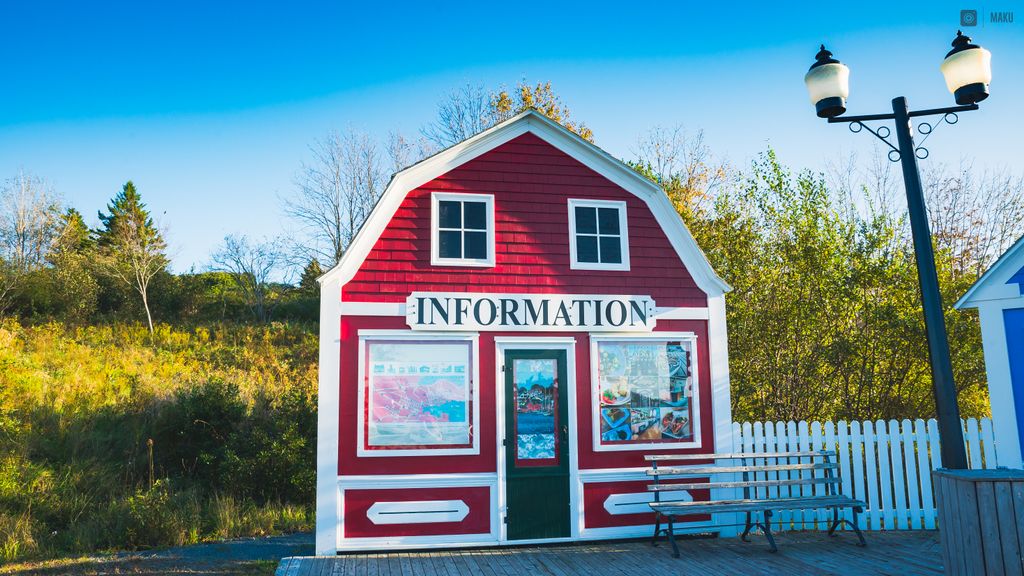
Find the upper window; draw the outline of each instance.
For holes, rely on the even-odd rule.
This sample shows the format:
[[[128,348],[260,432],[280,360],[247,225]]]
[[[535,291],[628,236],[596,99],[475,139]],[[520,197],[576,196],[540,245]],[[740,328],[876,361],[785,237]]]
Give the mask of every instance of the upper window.
[[[571,268],[576,269],[611,270],[629,270],[629,257],[625,202],[614,201],[569,199],[570,251]]]
[[[432,245],[431,250],[432,264],[437,265],[468,266],[494,266],[495,241],[493,195],[434,193],[432,197]]]

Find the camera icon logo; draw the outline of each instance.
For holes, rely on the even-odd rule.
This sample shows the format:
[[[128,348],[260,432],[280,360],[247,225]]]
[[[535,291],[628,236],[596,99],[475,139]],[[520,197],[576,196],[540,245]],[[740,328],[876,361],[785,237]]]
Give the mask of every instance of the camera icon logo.
[[[977,10],[971,9],[973,10],[960,10],[960,26],[971,27],[976,26],[978,21],[977,14]]]

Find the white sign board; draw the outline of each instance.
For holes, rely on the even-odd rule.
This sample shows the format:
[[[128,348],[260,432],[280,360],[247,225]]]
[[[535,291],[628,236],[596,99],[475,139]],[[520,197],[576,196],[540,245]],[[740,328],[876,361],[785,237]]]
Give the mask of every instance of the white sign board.
[[[414,330],[510,331],[532,331],[651,332],[656,325],[654,300],[650,296],[618,295],[456,293],[413,292],[406,300],[407,324]]]

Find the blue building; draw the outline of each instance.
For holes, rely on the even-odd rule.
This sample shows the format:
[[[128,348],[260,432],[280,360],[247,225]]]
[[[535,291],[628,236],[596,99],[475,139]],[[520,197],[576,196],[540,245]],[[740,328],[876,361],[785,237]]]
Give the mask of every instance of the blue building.
[[[999,462],[1009,467],[1020,468],[1022,463],[1021,449],[1024,444],[1024,236],[992,265],[955,305],[957,309],[977,308],[979,312],[994,429]]]

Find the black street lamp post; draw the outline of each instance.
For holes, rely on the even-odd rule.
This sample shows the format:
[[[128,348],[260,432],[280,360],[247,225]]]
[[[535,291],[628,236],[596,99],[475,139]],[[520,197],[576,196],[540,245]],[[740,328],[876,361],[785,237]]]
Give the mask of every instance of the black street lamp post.
[[[957,113],[979,109],[977,103],[988,97],[988,86],[991,80],[991,54],[986,50],[971,43],[971,39],[959,32],[940,68],[958,105],[954,107],[911,111],[904,96],[892,99],[892,113],[839,118],[844,113],[849,90],[849,69],[838,61],[822,46],[805,78],[810,95],[819,117],[827,118],[829,123],[848,123],[852,133],[865,129],[889,146],[889,160],[901,162],[919,279],[933,381],[943,468],[964,469],[968,467],[953,375],[948,341],[923,190],[917,160],[928,157],[928,150],[921,145],[941,122],[920,124],[919,131],[924,136],[918,144],[914,139],[911,118],[940,115],[943,123],[954,124],[958,121]],[[885,126],[870,128],[864,122],[894,119],[897,145],[889,142],[890,130]]]

